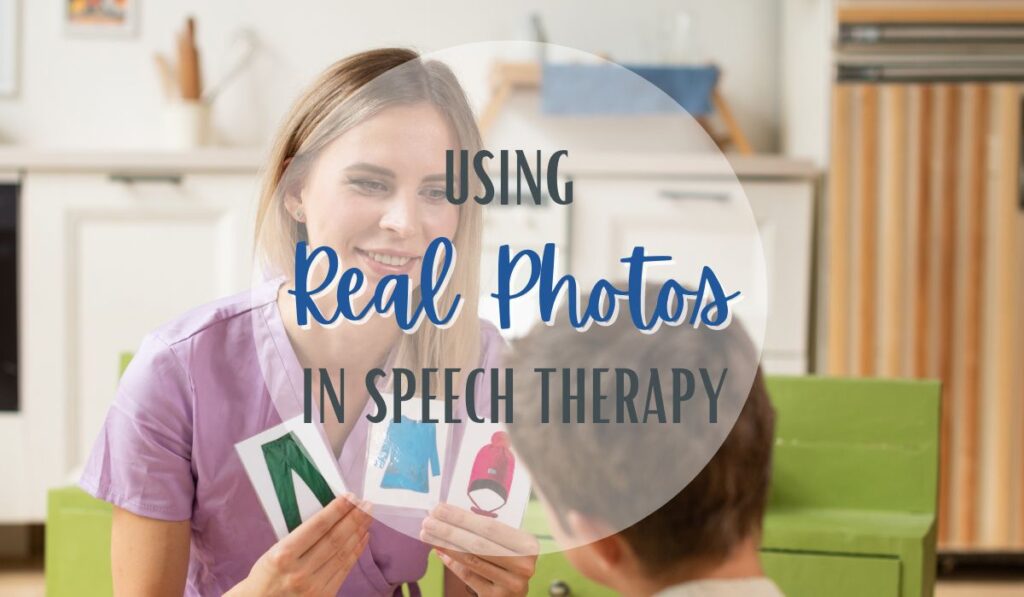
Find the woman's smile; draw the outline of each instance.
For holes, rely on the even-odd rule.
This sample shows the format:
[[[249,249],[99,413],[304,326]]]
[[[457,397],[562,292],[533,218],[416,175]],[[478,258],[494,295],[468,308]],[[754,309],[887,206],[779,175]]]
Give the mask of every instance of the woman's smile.
[[[421,260],[420,256],[409,253],[383,249],[372,250],[356,248],[356,252],[364,263],[365,267],[359,267],[366,273],[374,273],[378,278],[385,275],[410,274]]]

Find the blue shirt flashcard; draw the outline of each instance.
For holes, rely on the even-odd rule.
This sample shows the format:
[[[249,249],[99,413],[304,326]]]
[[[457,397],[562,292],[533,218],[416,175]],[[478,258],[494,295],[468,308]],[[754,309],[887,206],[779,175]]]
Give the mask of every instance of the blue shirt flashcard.
[[[377,505],[410,510],[429,510],[440,502],[442,482],[446,477],[445,464],[450,435],[450,424],[444,422],[444,405],[442,401],[432,400],[426,402],[430,420],[439,422],[423,422],[424,402],[420,397],[401,402],[401,417],[396,421],[390,413],[386,419],[378,423],[371,423],[368,436],[365,473],[363,487],[363,498]]]
[[[391,423],[388,427],[383,447],[376,459],[375,466],[386,469],[380,484],[382,488],[405,489],[421,493],[429,493],[428,468],[430,476],[436,477],[440,475],[440,464],[437,449],[436,428],[434,423],[424,423],[409,418],[403,415],[399,421]]]

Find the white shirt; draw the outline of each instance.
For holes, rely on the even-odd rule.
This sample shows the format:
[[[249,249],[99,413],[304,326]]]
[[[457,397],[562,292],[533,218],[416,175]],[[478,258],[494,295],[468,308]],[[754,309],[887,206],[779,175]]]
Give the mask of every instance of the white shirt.
[[[669,587],[657,593],[654,597],[783,597],[783,593],[779,589],[774,582],[766,577],[753,577],[749,578],[729,579],[709,579],[687,582]]]

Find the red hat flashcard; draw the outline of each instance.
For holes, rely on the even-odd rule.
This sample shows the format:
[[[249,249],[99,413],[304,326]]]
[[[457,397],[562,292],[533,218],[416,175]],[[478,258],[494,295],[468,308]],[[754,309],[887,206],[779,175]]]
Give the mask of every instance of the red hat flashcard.
[[[479,515],[494,518],[508,525],[517,527],[521,524],[530,493],[530,480],[525,468],[516,465],[517,460],[506,432],[499,423],[469,423],[459,451],[447,500],[449,504],[467,509]]]

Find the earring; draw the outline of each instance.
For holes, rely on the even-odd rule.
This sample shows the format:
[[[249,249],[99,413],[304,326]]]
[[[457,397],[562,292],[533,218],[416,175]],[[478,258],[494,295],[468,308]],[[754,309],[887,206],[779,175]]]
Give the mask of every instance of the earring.
[[[304,222],[305,218],[304,211],[302,207],[298,207],[295,213],[295,218],[300,222]]]

